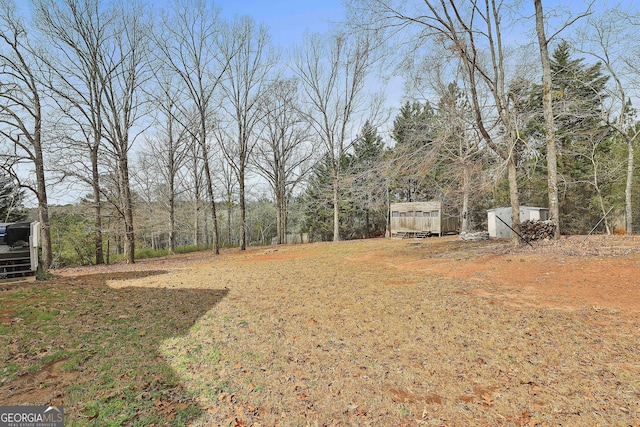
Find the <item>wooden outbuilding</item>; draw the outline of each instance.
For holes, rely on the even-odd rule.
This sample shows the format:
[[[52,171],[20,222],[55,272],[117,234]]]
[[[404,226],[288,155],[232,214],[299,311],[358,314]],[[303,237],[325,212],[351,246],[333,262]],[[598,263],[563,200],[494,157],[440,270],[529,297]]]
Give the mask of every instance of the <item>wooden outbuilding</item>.
[[[441,201],[429,201],[427,202],[416,202],[394,203],[390,204],[390,231],[391,237],[403,238],[406,237],[414,237],[421,238],[436,235],[440,236],[445,234],[458,232],[459,222],[457,216],[449,216],[443,208]]]

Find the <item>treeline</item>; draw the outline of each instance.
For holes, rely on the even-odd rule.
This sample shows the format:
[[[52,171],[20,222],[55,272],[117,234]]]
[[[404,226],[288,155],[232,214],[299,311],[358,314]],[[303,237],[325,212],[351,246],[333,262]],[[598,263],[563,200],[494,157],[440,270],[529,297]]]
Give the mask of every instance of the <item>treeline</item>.
[[[390,202],[439,199],[460,219],[460,230],[483,229],[487,208],[511,204],[515,220],[521,205],[548,206],[560,233],[586,233],[612,205],[617,209],[605,222],[606,231],[618,226],[631,234],[638,215],[638,171],[634,159],[638,130],[635,101],[637,38],[635,11],[601,8],[543,13],[540,0],[534,1],[535,9],[483,0],[426,2],[410,10],[405,2],[358,0],[349,1],[347,25],[336,26],[330,34],[310,34],[285,53],[275,47],[267,29],[247,15],[224,21],[211,3],[197,0],[176,0],[160,8],[140,2],[112,2],[104,0],[31,0],[28,17],[9,2],[0,2],[0,167],[13,195],[4,197],[16,213],[16,194],[26,190],[36,197],[42,232],[42,255],[45,268],[55,263],[105,263],[114,254],[134,263],[136,247],[175,252],[180,247],[210,247],[215,254],[223,246],[282,243],[295,239],[334,240],[380,236],[385,233]],[[404,77],[406,103],[390,112],[383,93],[373,90],[379,77]],[[77,195],[73,206],[49,208],[48,192],[66,190]],[[538,45],[517,39],[524,32],[537,37]]]
[[[428,174],[439,174],[438,168],[458,169],[458,177],[451,181],[464,195],[455,204],[461,208],[462,230],[469,227],[468,195],[475,197],[490,189],[494,192],[488,199],[492,205],[504,203],[505,192],[512,212],[512,223],[517,232],[520,223],[519,208],[522,203],[549,206],[551,221],[557,225],[555,234],[584,232],[613,206],[618,207],[617,226],[631,234],[637,214],[637,169],[634,157],[637,144],[638,126],[633,102],[637,99],[638,13],[633,4],[628,7],[598,3],[573,4],[570,9],[559,7],[543,10],[542,0],[534,0],[533,4],[507,3],[490,0],[448,1],[425,1],[419,5],[393,0],[353,0],[350,4],[350,24],[358,30],[385,34],[391,41],[394,70],[406,76],[413,94],[431,102],[423,104],[441,117],[448,116],[427,152],[431,153],[419,165],[431,164]],[[459,99],[459,107],[442,109],[442,100]],[[452,83],[460,90],[462,97],[451,97]],[[610,232],[612,224],[609,217],[604,226]],[[450,143],[462,135],[458,144]]]

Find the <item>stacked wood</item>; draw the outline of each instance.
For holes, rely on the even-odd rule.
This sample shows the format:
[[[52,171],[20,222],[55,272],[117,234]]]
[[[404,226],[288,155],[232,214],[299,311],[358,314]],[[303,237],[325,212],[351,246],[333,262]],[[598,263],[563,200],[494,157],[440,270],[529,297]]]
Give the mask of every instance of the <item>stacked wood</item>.
[[[488,240],[489,238],[489,233],[485,231],[480,231],[482,232],[461,232],[460,235],[460,240],[467,241],[475,241]]]
[[[528,241],[542,240],[547,239],[551,239],[554,237],[555,231],[556,226],[554,222],[549,220],[545,221],[535,221],[527,220],[522,222],[521,223],[521,234],[524,239]]]

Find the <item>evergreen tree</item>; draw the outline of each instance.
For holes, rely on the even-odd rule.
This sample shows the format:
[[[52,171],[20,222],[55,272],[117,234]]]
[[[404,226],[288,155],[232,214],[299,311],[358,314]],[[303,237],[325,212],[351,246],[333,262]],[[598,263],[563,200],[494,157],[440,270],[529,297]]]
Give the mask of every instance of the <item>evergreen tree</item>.
[[[333,235],[333,186],[331,170],[331,158],[327,153],[312,169],[307,187],[302,197],[303,211],[304,220],[302,226],[302,231],[308,233],[311,240],[330,241]],[[340,197],[341,205],[340,213],[344,216],[344,198]],[[343,156],[342,163],[345,167],[349,164],[347,156]],[[341,221],[339,226],[344,227],[344,222]]]
[[[366,122],[353,146],[353,152],[342,156],[340,167],[344,174],[343,183],[340,189],[340,234],[344,239],[365,238],[383,234],[386,226],[387,188],[381,165],[384,152],[384,144],[375,127]],[[302,200],[304,211],[303,231],[309,233],[312,239],[331,240],[333,231],[333,218],[331,160],[327,154],[314,167]]]
[[[559,194],[559,203],[561,230],[571,234],[584,233],[602,216],[600,207],[595,204],[599,192],[603,191],[594,181],[598,173],[597,165],[611,154],[610,131],[601,124],[602,103],[606,96],[604,92],[609,76],[603,75],[601,62],[591,65],[585,64],[584,58],[572,58],[570,46],[564,41],[554,51],[552,57],[553,108],[556,115],[555,119],[558,148],[558,165],[559,187],[566,189]]]
[[[416,148],[422,147],[432,142],[435,136],[435,130],[433,126],[433,121],[436,113],[428,102],[422,103],[416,101],[412,102],[407,101],[401,108],[399,114],[394,120],[392,132],[392,136],[398,146],[410,146]]]
[[[354,150],[352,157],[359,166],[366,169],[374,166],[379,160],[384,150],[384,143],[382,139],[378,134],[376,128],[372,126],[370,122],[366,121],[362,128],[360,136],[353,146]]]
[[[359,136],[353,147],[354,151],[350,156],[349,179],[348,191],[349,195],[348,200],[351,212],[349,233],[354,237],[360,237],[367,238],[384,233],[386,226],[388,200],[386,179],[383,175],[383,165],[384,143],[374,127],[367,121],[363,126]]]
[[[435,158],[429,155],[433,153],[431,149],[437,134],[437,121],[435,112],[429,103],[409,102],[407,101],[400,110],[398,115],[394,120],[393,128],[391,134],[396,143],[391,152],[391,165],[389,169],[393,172],[392,195],[392,200],[401,202],[429,200],[438,197],[437,187],[434,181],[434,174],[433,163]]]
[[[552,97],[557,147],[557,162],[559,194],[560,228],[564,234],[586,233],[602,216],[602,205],[610,192],[615,179],[610,163],[612,156],[611,132],[603,125],[601,119],[606,87],[609,77],[603,74],[601,63],[587,64],[584,58],[574,58],[569,44],[563,41],[554,49],[551,60],[552,82]],[[546,147],[544,143],[544,123],[542,113],[542,87],[536,84],[531,91],[531,107],[535,115],[527,123],[524,129],[532,151],[523,160],[530,163],[523,177],[523,201],[528,204],[543,205],[547,204],[546,173]]]

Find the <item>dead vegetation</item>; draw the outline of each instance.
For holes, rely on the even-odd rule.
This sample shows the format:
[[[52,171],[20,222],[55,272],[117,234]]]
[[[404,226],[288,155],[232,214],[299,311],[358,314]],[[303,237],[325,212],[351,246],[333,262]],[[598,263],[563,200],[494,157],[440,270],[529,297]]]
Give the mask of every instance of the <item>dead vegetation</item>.
[[[225,291],[224,297],[179,333],[159,339],[157,330],[137,324],[157,347],[157,353],[178,379],[181,388],[201,409],[194,425],[268,426],[321,425],[410,425],[475,426],[640,425],[640,345],[637,340],[640,307],[622,291],[637,293],[639,261],[636,239],[589,239],[590,249],[575,240],[536,243],[534,248],[513,248],[507,241],[461,242],[453,238],[432,238],[410,245],[408,241],[376,240],[281,247],[278,251],[232,252],[215,259],[206,253],[172,267],[171,258],[143,264],[140,268],[162,268],[167,274],[107,281],[110,289],[143,294],[147,288],[190,291],[196,289]],[[609,288],[610,299],[592,303],[600,295],[591,288],[592,275],[586,267],[607,262],[618,282],[605,276],[598,286],[616,286],[617,298]],[[535,278],[545,270],[553,273],[543,281]],[[629,247],[624,258],[618,256],[621,246]],[[71,397],[67,389],[61,398],[63,404]],[[585,251],[587,255],[566,255]]]

